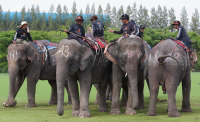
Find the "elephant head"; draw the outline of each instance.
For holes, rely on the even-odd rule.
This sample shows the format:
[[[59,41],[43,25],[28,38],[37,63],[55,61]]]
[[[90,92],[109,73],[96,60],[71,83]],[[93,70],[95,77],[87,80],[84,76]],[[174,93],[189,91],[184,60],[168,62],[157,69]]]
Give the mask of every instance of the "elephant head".
[[[109,60],[110,58],[112,62],[116,63],[120,68],[122,72],[125,77],[128,75],[129,80],[132,93],[132,94],[136,101],[138,100],[138,86],[137,88],[138,80],[138,70],[140,65],[145,59],[145,52],[144,48],[143,41],[137,38],[124,38],[119,41],[114,42],[109,45],[107,51],[107,56]],[[137,104],[135,101],[135,106],[137,106]]]
[[[193,66],[197,63],[198,59],[198,56],[196,54],[196,50],[194,50],[190,55],[190,64],[193,69],[195,67]]]
[[[63,107],[64,103],[64,88],[66,79],[70,78],[67,76],[71,75],[70,76],[79,71],[83,71],[88,65],[91,65],[91,62],[93,58],[93,53],[90,48],[85,45],[82,45],[77,41],[73,39],[67,40],[69,39],[63,39],[58,45],[58,50],[55,55],[56,59],[56,73],[57,91],[58,97],[57,108],[57,112],[59,115],[63,115],[64,111]]]
[[[15,88],[15,84],[17,76],[20,75],[21,75],[21,71],[24,71],[31,63],[34,59],[35,53],[37,51],[35,47],[34,48],[32,43],[27,44],[29,45],[19,44],[10,44],[8,48],[8,53],[7,57],[8,63],[8,69],[10,81],[10,87],[9,96],[8,100],[11,101],[8,103],[13,103],[15,98],[14,93],[16,92]],[[15,106],[13,105],[12,105],[10,106]]]

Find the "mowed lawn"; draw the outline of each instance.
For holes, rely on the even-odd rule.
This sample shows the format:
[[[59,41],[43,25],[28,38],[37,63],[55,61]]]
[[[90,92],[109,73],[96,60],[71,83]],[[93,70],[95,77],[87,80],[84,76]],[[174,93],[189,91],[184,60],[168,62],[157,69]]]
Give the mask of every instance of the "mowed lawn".
[[[26,81],[25,81],[16,98],[17,104],[15,107],[7,108],[2,105],[3,102],[7,100],[9,88],[9,83],[8,74],[0,74],[0,122],[68,122],[66,121],[73,122],[81,121],[90,122],[126,122],[130,121],[135,122],[142,122],[146,121],[155,122],[165,122],[178,121],[182,122],[183,121],[188,122],[193,121],[200,122],[200,73],[192,73],[192,77],[191,102],[191,106],[194,112],[186,113],[181,111],[181,117],[173,118],[169,118],[166,111],[167,107],[167,102],[161,103],[157,103],[157,116],[153,117],[145,116],[148,109],[149,101],[149,93],[146,83],[144,91],[145,105],[145,110],[138,110],[136,115],[124,115],[125,110],[122,106],[121,109],[122,114],[118,115],[110,115],[109,112],[104,113],[98,112],[98,106],[94,104],[96,95],[96,91],[93,86],[90,96],[90,101],[89,106],[92,117],[88,118],[80,118],[71,116],[72,109],[72,105],[65,105],[64,107],[65,111],[63,116],[59,116],[56,111],[56,105],[49,106],[48,104],[50,97],[50,93],[51,91],[50,86],[47,81],[39,81],[37,84],[36,97],[36,101],[37,107],[31,108],[26,108],[25,106],[27,102]],[[182,109],[181,108],[182,98],[182,89],[181,84],[179,85],[176,96],[178,110]],[[160,99],[167,99],[167,95],[162,94],[161,88],[158,97]],[[65,104],[67,101],[67,95],[65,91]],[[111,104],[109,101],[109,108]]]

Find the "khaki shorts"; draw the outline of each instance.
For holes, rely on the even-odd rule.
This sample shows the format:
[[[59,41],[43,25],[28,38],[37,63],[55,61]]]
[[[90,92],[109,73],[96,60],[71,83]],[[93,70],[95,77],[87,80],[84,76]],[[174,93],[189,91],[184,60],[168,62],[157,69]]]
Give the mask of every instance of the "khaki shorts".
[[[16,40],[16,44],[28,44],[26,40],[18,39]]]

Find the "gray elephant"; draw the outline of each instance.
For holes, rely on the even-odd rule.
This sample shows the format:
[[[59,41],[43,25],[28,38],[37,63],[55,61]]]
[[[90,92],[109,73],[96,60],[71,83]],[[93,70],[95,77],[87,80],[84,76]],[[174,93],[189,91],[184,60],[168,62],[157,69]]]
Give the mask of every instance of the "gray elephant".
[[[58,49],[54,49],[50,50],[43,55],[41,54],[43,53],[39,53],[34,43],[30,42],[27,45],[23,44],[10,44],[8,48],[8,53],[7,57],[8,63],[8,67],[10,83],[9,94],[7,101],[3,103],[4,106],[9,107],[15,106],[17,104],[15,100],[15,98],[17,94],[25,79],[26,77],[27,79],[27,85],[28,99],[28,103],[25,107],[35,107],[36,105],[35,100],[35,96],[36,84],[40,78],[40,80],[48,80],[49,84],[50,84],[52,89],[51,96],[49,103],[50,104],[56,104],[57,102],[57,97],[56,76],[56,64],[55,60],[54,55],[57,50]],[[69,99],[69,103],[71,102],[70,95],[68,91]],[[36,41],[41,44],[43,42],[41,41]],[[66,88],[68,88],[67,85],[66,83]]]
[[[82,118],[89,117],[91,116],[90,113],[88,105],[89,95],[92,83],[93,84],[99,84],[99,95],[100,99],[99,104],[99,111],[103,112],[107,111],[106,102],[106,90],[109,78],[109,72],[111,67],[110,64],[111,62],[104,56],[102,57],[101,53],[94,58],[94,54],[90,46],[82,44],[82,45],[77,41],[73,39],[64,39],[59,42],[58,46],[58,50],[55,57],[56,57],[57,66],[56,67],[56,76],[58,95],[57,113],[62,116],[64,112],[63,106],[64,96],[64,91],[65,79],[68,79],[68,83],[71,95],[73,108],[72,115],[73,116],[78,116]],[[80,90],[81,92],[80,99],[79,101],[79,96],[77,80],[79,81],[80,85]]]
[[[180,114],[177,109],[176,106],[176,99],[175,97],[177,88],[181,81],[182,81],[182,90],[183,94],[182,107],[182,112],[191,112],[192,110],[190,106],[190,92],[191,88],[190,69],[190,63],[193,67],[196,62],[197,62],[197,58],[194,51],[190,56],[187,52],[183,50],[181,46],[177,44],[173,41],[170,39],[168,39],[156,45],[151,51],[151,53],[148,62],[149,77],[150,91],[150,103],[149,108],[147,114],[149,116],[155,116],[156,114],[156,103],[158,92],[159,85],[162,85],[163,92],[168,94],[168,116],[171,117],[176,117],[180,116]]]
[[[114,42],[109,45],[107,51],[106,56],[113,62],[114,62],[112,69],[112,81],[113,86],[112,99],[112,104],[110,112],[110,114],[120,114],[120,101],[119,103],[120,91],[121,87],[123,86],[122,83],[128,85],[128,98],[127,103],[126,114],[131,115],[136,114],[136,112],[133,108],[144,108],[144,98],[143,94],[144,82],[144,64],[145,54],[144,45],[142,40],[136,36],[131,37],[133,38],[127,38],[125,37],[119,41]]]

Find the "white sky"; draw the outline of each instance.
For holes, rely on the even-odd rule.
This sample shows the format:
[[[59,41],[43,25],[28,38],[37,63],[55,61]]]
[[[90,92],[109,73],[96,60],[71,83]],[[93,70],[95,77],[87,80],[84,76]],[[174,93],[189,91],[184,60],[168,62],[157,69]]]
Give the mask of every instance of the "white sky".
[[[114,6],[118,9],[122,4],[125,12],[128,5],[134,6],[133,5],[133,3],[136,2],[137,6],[138,10],[140,5],[141,4],[149,10],[149,14],[152,7],[155,7],[157,10],[158,5],[161,5],[162,7],[166,6],[168,10],[172,7],[175,9],[175,13],[177,17],[177,19],[180,19],[180,14],[183,7],[185,6],[186,8],[189,19],[190,22],[192,14],[193,13],[194,13],[196,7],[198,10],[200,14],[200,0],[75,0],[76,2],[77,7],[78,11],[82,8],[84,13],[87,4],[89,3],[91,9],[93,2],[95,3],[96,11],[97,12],[98,7],[101,3],[101,5],[104,11],[108,2],[109,2],[111,6],[111,8]],[[54,8],[56,8],[60,2],[62,8],[65,4],[67,7],[69,12],[71,12],[71,10],[74,0],[0,0],[0,4],[2,7],[4,12],[9,10],[13,12],[17,10],[19,13],[24,5],[25,5],[26,9],[31,7],[34,3],[35,7],[37,5],[39,5],[40,9],[41,12],[46,11],[44,12],[48,12],[51,5],[52,4],[54,4]]]

